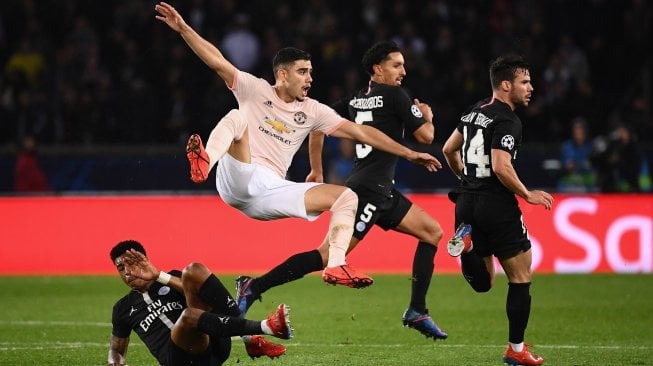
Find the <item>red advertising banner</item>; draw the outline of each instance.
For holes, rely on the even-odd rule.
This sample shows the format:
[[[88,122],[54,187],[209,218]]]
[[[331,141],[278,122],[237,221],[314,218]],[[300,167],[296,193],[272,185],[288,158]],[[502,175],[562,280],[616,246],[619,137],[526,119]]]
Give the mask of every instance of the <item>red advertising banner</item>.
[[[330,215],[326,213],[315,222],[291,219],[264,222],[251,219],[225,204],[217,196],[96,196],[56,197],[0,197],[1,226],[0,235],[0,275],[39,274],[96,274],[115,273],[109,255],[110,248],[121,240],[134,239],[143,243],[151,260],[162,269],[180,268],[192,261],[202,262],[218,273],[263,273],[295,253],[316,248],[325,236]],[[522,208],[533,246],[533,270],[542,273],[651,273],[653,269],[653,195],[596,195],[578,196],[556,195],[552,211],[522,202]],[[361,270],[372,273],[410,273],[416,240],[405,235],[374,228],[350,255],[348,261]],[[453,232],[453,204],[443,195],[413,194],[408,197],[439,221],[444,230],[444,238],[436,257],[435,272],[459,272],[459,261],[447,255],[444,245]]]

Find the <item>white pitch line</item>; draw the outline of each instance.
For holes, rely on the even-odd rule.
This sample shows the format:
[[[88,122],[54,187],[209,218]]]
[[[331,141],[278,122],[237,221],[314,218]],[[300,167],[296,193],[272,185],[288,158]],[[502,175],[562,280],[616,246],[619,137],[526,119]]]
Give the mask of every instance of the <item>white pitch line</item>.
[[[0,342],[0,351],[36,350],[59,349],[74,349],[96,347],[100,347],[104,348],[108,347],[108,343],[88,342]],[[139,344],[130,344],[130,347],[136,346],[139,347],[143,345]]]
[[[394,344],[334,344],[329,346],[336,347],[357,347],[364,348],[368,347],[387,348],[400,348],[408,346],[413,347],[446,348],[464,348],[468,347],[479,348],[505,348],[505,344],[499,345],[475,344],[452,344],[445,341],[440,341],[436,343],[420,345]],[[628,346],[589,345],[538,345],[533,346],[533,348],[564,349],[586,349],[637,350],[648,350],[653,349],[653,346],[638,345]],[[324,347],[324,344],[320,344],[296,342],[284,343],[285,347]]]
[[[37,326],[83,326],[106,327],[111,327],[111,323],[101,322],[54,321],[30,320],[24,320],[8,321],[0,320],[0,325]],[[577,349],[634,350],[652,350],[653,346],[621,346],[599,345],[556,345],[538,344],[535,348],[560,349]],[[453,344],[446,341],[442,341],[432,344],[420,345],[426,347],[459,348],[469,347],[488,348],[502,348],[506,345],[490,345],[468,344]],[[407,344],[333,344],[332,347],[372,347],[385,348],[392,347],[396,348],[405,347]],[[321,347],[325,344],[318,344],[295,342],[285,344],[283,345],[294,347]],[[241,337],[232,337],[232,340],[237,340]],[[66,346],[70,348],[80,348],[77,346]],[[7,342],[0,342],[0,346],[5,345]],[[6,348],[0,347],[0,350],[7,350]],[[89,343],[78,343],[83,344],[93,345]],[[63,345],[67,343],[59,343]]]
[[[67,321],[50,321],[34,320],[30,320],[4,321],[0,320],[0,325],[8,325],[31,326],[86,326],[107,327],[111,327],[111,323],[103,322],[89,322]]]
[[[107,347],[109,343],[87,342],[0,342],[0,351],[10,351],[30,349],[32,350],[59,349],[69,349],[89,347]],[[467,347],[478,348],[502,348],[506,345],[468,344],[452,344],[444,342],[439,342],[432,344],[417,345],[397,344],[338,344],[328,345],[329,347],[370,348],[400,348],[408,346],[412,347],[429,348],[463,348]],[[536,348],[557,349],[586,349],[609,350],[652,350],[653,346],[617,346],[595,345],[537,345]],[[293,342],[283,343],[287,347],[297,348],[306,347],[323,347],[328,346],[323,343],[313,343]],[[131,346],[143,346],[137,343],[129,345]],[[231,337],[236,340],[240,337]]]

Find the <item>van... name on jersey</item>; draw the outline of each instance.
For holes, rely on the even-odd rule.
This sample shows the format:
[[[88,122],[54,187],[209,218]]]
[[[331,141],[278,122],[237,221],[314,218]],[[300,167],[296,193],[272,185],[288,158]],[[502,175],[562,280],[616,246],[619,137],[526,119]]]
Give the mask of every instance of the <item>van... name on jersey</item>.
[[[468,114],[461,117],[461,121],[470,123],[472,122],[476,125],[480,125],[481,127],[486,128],[489,124],[493,122],[493,119],[491,119],[486,116],[482,113],[477,112],[473,112]]]
[[[372,109],[379,108],[383,107],[383,96],[373,96],[368,98],[354,98],[348,103],[352,108],[359,109]]]

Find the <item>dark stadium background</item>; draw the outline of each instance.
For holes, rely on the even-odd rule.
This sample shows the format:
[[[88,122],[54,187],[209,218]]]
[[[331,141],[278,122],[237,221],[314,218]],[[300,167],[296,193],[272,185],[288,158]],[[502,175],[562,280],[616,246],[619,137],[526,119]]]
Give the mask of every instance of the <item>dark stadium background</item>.
[[[361,53],[376,40],[392,38],[403,47],[409,74],[404,84],[412,94],[434,107],[437,138],[429,150],[442,160],[441,145],[454,127],[463,107],[491,93],[486,71],[490,59],[510,49],[525,54],[531,62],[535,94],[529,109],[519,112],[525,124],[525,145],[518,158],[518,169],[527,186],[555,189],[558,176],[555,160],[559,158],[561,142],[568,138],[572,119],[581,117],[588,121],[591,138],[608,137],[615,124],[626,123],[635,133],[641,153],[653,162],[651,96],[653,58],[651,32],[653,21],[651,3],[644,0],[520,1],[487,1],[419,0],[403,1],[238,1],[198,0],[172,2],[191,25],[218,46],[228,36],[253,36],[259,43],[254,56],[244,56],[242,68],[272,80],[270,61],[277,48],[291,44],[313,54],[314,83],[309,95],[329,104],[367,81],[359,65]],[[16,154],[25,135],[35,136],[40,159],[53,192],[144,191],[213,191],[212,182],[200,186],[190,183],[183,149],[188,135],[197,132],[206,137],[217,120],[237,104],[220,79],[199,61],[176,34],[154,19],[154,1],[4,0],[0,5],[0,193],[12,195]],[[455,182],[448,169],[433,175],[402,161],[398,171],[398,187],[416,192],[444,191]],[[301,151],[289,173],[292,180],[303,180],[308,169],[307,152]],[[22,49],[31,49],[43,67],[20,63],[10,66],[10,60]],[[336,154],[336,145],[330,140],[326,152],[326,169]],[[246,40],[235,50],[244,53]]]

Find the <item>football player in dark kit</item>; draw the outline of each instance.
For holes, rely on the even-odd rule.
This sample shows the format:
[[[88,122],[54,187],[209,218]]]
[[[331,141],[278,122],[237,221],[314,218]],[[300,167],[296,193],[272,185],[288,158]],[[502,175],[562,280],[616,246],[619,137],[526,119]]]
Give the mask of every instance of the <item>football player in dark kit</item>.
[[[530,291],[532,254],[530,242],[515,195],[520,196],[531,205],[542,205],[549,211],[553,202],[552,196],[544,191],[528,190],[518,177],[513,165],[522,140],[522,122],[514,112],[517,107],[524,107],[529,104],[533,90],[528,64],[518,55],[509,54],[498,58],[492,62],[489,70],[493,94],[491,98],[480,101],[463,114],[458,125],[444,145],[443,152],[449,166],[460,179],[458,186],[449,194],[455,205],[455,224],[458,229],[448,244],[449,255],[461,257],[463,275],[476,292],[487,292],[493,286],[495,272],[492,256],[497,257],[508,278],[508,289],[506,308],[509,325],[508,345],[503,357],[505,363],[515,365],[539,365],[544,362],[542,358],[530,352],[523,340],[530,313],[531,303]]]
[[[413,236],[418,240],[412,267],[412,288],[410,302],[402,317],[403,324],[416,329],[426,336],[436,339],[445,339],[448,335],[438,328],[429,316],[426,307],[426,296],[434,269],[434,257],[443,234],[439,223],[418,206],[414,204],[394,187],[395,171],[398,159],[391,155],[357,142],[354,168],[345,182],[359,197],[354,234],[350,242],[350,251],[363,239],[375,224],[385,230],[393,230]],[[402,142],[405,134],[413,136],[416,141],[422,144],[432,144],[435,132],[432,109],[428,105],[410,97],[401,86],[406,74],[404,58],[399,47],[393,41],[382,41],[369,48],[363,56],[362,65],[370,77],[368,85],[334,107],[340,113],[348,113],[351,119],[380,130],[398,142]],[[321,164],[315,164],[314,169],[321,169]]]
[[[418,240],[412,268],[412,291],[409,306],[404,312],[402,320],[404,325],[415,329],[432,339],[444,339],[448,336],[433,322],[426,308],[426,297],[434,269],[434,256],[443,234],[440,225],[421,208],[415,205],[394,187],[395,168],[398,160],[395,156],[363,144],[357,143],[355,165],[345,184],[355,192],[359,198],[353,235],[347,252],[352,250],[375,224],[386,230],[393,230],[411,235]],[[400,84],[406,75],[403,55],[395,42],[385,41],[376,44],[367,50],[362,60],[363,67],[370,76],[369,84],[351,97],[335,104],[334,108],[342,115],[349,115],[355,122],[376,128],[398,142],[403,141],[404,133],[411,134],[421,144],[430,144],[434,137],[433,114],[430,107],[416,99],[412,100]],[[281,270],[288,274],[282,281],[271,282],[274,277],[268,274],[255,279],[243,276],[238,279],[238,302],[244,304],[240,311],[246,311],[252,300],[269,288],[323,268],[328,248],[322,247],[316,250],[295,255],[269,273]],[[321,156],[324,134],[311,134],[310,139],[311,172],[306,180],[321,182],[323,178]]]
[[[108,357],[108,365],[125,365],[130,333],[134,331],[161,365],[193,365],[212,366],[222,364],[229,356],[231,348],[231,336],[247,336],[246,349],[251,358],[263,356],[277,357],[285,352],[285,346],[266,341],[260,334],[269,334],[282,339],[292,338],[292,330],[289,325],[289,308],[283,303],[264,321],[241,319],[237,304],[223,285],[203,264],[191,263],[182,271],[175,270],[168,273],[158,270],[148,259],[144,248],[138,241],[128,240],[119,243],[111,249],[110,256],[122,279],[132,290],[114,304],[112,318],[112,332]]]

